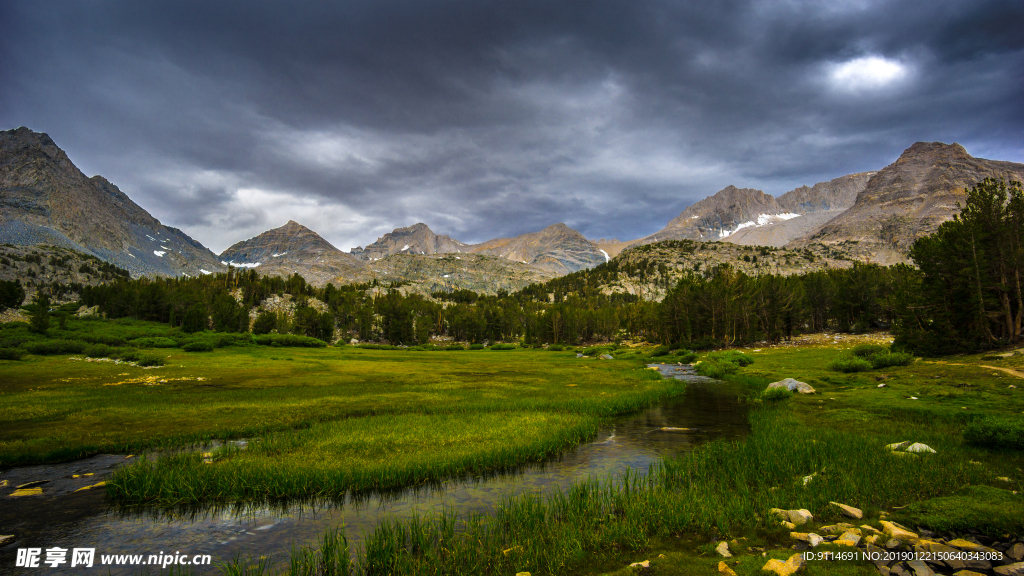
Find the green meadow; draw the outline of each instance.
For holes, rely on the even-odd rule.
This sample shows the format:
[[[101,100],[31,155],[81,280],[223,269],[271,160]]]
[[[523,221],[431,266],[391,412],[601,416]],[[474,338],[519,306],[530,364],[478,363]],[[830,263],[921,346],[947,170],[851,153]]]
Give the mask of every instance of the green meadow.
[[[380,524],[350,562],[346,542],[336,533],[325,534],[320,545],[296,550],[289,563],[237,560],[221,568],[226,574],[515,574],[628,574],[627,563],[650,559],[658,574],[707,574],[717,567],[716,542],[739,538],[736,573],[757,574],[767,558],[791,555],[789,532],[772,519],[769,508],[808,508],[819,525],[843,520],[828,504],[835,500],[864,509],[866,522],[876,522],[881,513],[908,526],[992,535],[1024,534],[1024,356],[965,355],[874,368],[869,361],[846,373],[835,368],[857,364],[848,340],[697,356],[709,370],[739,385],[750,404],[751,434],[741,441],[710,441],[684,457],[662,461],[644,475],[629,473],[615,480],[583,479],[562,492],[511,497],[490,513],[465,517],[449,513]],[[610,416],[632,412],[682,392],[682,385],[643,368],[644,362],[692,360],[692,353],[649,347],[588,349],[589,358],[576,358],[576,350],[506,349],[417,351],[342,347],[306,348],[227,343],[210,351],[188,352],[178,347],[135,347],[144,357],[161,359],[162,367],[140,367],[107,359],[86,361],[81,354],[27,355],[21,360],[0,360],[0,466],[54,462],[106,451],[149,455],[115,473],[107,493],[124,504],[168,505],[339,496],[349,491],[385,490],[506,468],[547,458],[588,438]],[[157,343],[171,335],[148,323],[125,320],[116,330],[135,330],[137,344]],[[790,377],[812,385],[816,394],[763,393],[768,383]],[[811,564],[805,573],[871,574],[871,564]],[[937,454],[894,456],[884,446],[905,441],[928,443]],[[214,449],[180,450],[230,439],[248,439],[244,450],[229,442]],[[97,326],[112,324],[68,323],[68,334]],[[592,359],[600,352],[612,352],[616,360]],[[216,341],[216,334],[188,337]]]

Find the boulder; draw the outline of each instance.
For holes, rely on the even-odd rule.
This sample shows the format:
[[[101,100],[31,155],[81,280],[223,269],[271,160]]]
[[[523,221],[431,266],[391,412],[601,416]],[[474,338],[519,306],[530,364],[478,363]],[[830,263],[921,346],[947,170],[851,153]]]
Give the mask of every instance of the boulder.
[[[723,557],[728,558],[732,557],[732,553],[730,551],[728,543],[725,541],[721,541],[717,546],[715,550],[719,555]]]
[[[798,392],[802,394],[810,394],[815,393],[815,390],[809,385],[803,382],[798,381],[792,378],[787,378],[783,380],[769,384],[767,388],[769,389],[778,388],[784,388],[792,392]]]
[[[1011,547],[1007,550],[1006,555],[1012,559],[1018,562],[1024,560],[1024,544],[1018,542]]]
[[[914,576],[935,576],[935,574],[927,565],[924,561],[916,559],[907,562],[908,567],[913,571]]]
[[[609,360],[614,359],[612,358],[614,357],[609,354],[601,354],[599,357],[600,359],[605,360]]]
[[[970,570],[964,570],[960,570],[954,573],[953,572],[953,576],[985,576],[984,574]]]
[[[1018,562],[1018,563],[996,567],[992,570],[999,576],[1024,576],[1024,562]]]
[[[986,546],[960,538],[952,540],[949,540],[946,544],[957,549],[965,551],[976,552],[990,554],[996,554],[995,550]]]

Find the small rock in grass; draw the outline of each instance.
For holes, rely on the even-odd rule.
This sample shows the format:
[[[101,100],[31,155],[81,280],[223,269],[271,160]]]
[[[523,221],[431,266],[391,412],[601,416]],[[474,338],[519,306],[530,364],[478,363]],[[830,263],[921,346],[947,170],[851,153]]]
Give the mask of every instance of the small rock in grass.
[[[855,547],[860,543],[862,537],[859,531],[849,530],[841,535],[839,539],[834,542],[834,544]]]
[[[915,443],[906,448],[906,452],[913,453],[936,453],[936,451],[927,445],[922,443]]]
[[[788,521],[783,521],[779,523],[784,527],[790,530],[794,530],[797,526],[793,523]]]
[[[803,394],[811,394],[815,393],[814,388],[807,384],[796,380],[792,378],[787,378],[778,382],[774,382],[768,385],[767,389],[780,388],[784,388],[792,392],[797,392]]]
[[[913,443],[909,441],[904,441],[902,442],[887,444],[886,448],[893,451],[900,451],[905,449]]]
[[[646,569],[650,568],[650,560],[643,560],[645,561],[631,563],[629,566],[630,568],[641,569]]]
[[[790,576],[798,572],[807,564],[800,553],[792,555],[786,562],[775,559],[771,559],[762,567],[762,571],[768,571],[776,573],[779,576]]]
[[[798,526],[805,524],[813,519],[813,515],[806,509],[800,509],[798,510],[788,510],[787,512],[790,522]]]
[[[847,530],[854,527],[850,524],[844,523],[837,523],[839,524],[824,526],[818,530],[823,534],[835,536],[841,534]]]
[[[717,546],[715,550],[720,556],[727,558],[732,557],[732,553],[730,552],[728,544],[726,541],[721,541]]]
[[[833,501],[829,504],[839,509],[842,514],[850,518],[859,519],[863,519],[863,513],[860,509]]]
[[[614,359],[612,358],[614,357],[609,354],[601,354],[599,358],[603,360],[609,360]]]
[[[720,561],[718,565],[718,572],[720,576],[737,576],[735,572],[723,561]]]
[[[815,547],[824,542],[824,538],[815,533],[809,533],[791,532],[790,535],[792,539],[807,543],[811,547]]]
[[[875,535],[880,535],[883,533],[870,525],[865,524],[860,526],[860,529],[864,532]]]
[[[883,528],[883,533],[891,539],[902,542],[913,543],[920,539],[918,535],[895,523],[886,521],[881,521],[880,523]]]

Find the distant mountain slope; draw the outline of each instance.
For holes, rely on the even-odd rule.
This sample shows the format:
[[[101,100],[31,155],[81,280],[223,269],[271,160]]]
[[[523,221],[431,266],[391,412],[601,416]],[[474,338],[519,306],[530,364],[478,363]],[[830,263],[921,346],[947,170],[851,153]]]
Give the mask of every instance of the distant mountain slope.
[[[1024,180],[1024,164],[973,158],[958,144],[918,142],[906,150],[896,161],[872,176],[852,207],[816,230],[793,241],[789,246],[798,248],[815,243],[835,246],[840,244],[857,257],[883,263],[889,263],[904,260],[910,247],[917,238],[934,232],[941,223],[951,219],[959,210],[957,203],[963,203],[966,197],[965,190],[986,177],[1002,178],[1006,180]]]
[[[558,274],[563,274],[586,268],[590,268],[607,261],[608,257],[592,242],[586,239],[583,235],[562,223],[549,226],[538,232],[525,234],[511,238],[495,239],[472,246],[471,252],[492,255],[524,263]]]
[[[92,255],[126,269],[133,275],[196,275],[224,270],[213,253],[178,229],[165,226],[137,205],[114,185],[99,175],[88,179],[48,136],[23,127],[14,130],[0,131],[0,243],[24,246],[49,244]]]
[[[466,252],[469,245],[458,241],[446,236],[435,234],[425,223],[418,223],[408,227],[398,228],[383,236],[373,243],[364,248],[360,247],[354,248],[350,251],[351,255],[362,260],[378,260],[393,254],[438,254]]]
[[[661,230],[649,236],[630,242],[630,247],[665,240],[701,240],[706,241],[719,240],[735,232],[748,222],[757,222],[759,218],[767,224],[767,215],[783,214],[784,212],[774,197],[759,190],[751,189],[740,189],[730,185],[713,195],[702,200],[687,208],[672,220]]]
[[[728,242],[744,245],[756,245],[781,247],[798,238],[813,232],[854,205],[857,196],[866,186],[874,171],[843,176],[829,181],[816,184],[812,187],[802,186],[776,198],[780,209],[789,214],[796,214],[800,216],[781,219],[773,219],[763,224],[745,227],[722,239]]]
[[[258,269],[262,274],[288,276],[296,272],[315,285],[322,285],[339,276],[358,279],[365,269],[365,263],[333,246],[315,232],[290,220],[287,224],[231,246],[220,255],[221,264],[238,267]]]
[[[816,245],[800,250],[770,247],[743,246],[723,241],[707,242],[684,239],[661,241],[627,249],[611,259],[609,263],[578,273],[583,283],[571,282],[567,285],[585,285],[605,294],[632,294],[647,300],[659,301],[683,278],[690,275],[707,275],[720,265],[728,265],[731,269],[752,276],[765,274],[792,275],[831,269],[851,268],[853,264],[843,253],[823,245]]]
[[[372,261],[398,254],[422,255],[462,253],[475,253],[495,256],[537,267],[547,271],[561,274],[591,267],[605,261],[609,258],[595,243],[588,240],[578,232],[561,223],[550,226],[541,231],[508,238],[493,239],[479,244],[467,244],[446,236],[435,234],[426,224],[418,223],[412,226],[396,229],[364,248],[354,248],[350,254],[362,260]]]
[[[639,246],[659,241],[676,240],[724,241],[745,245],[783,246],[794,239],[812,232],[853,205],[858,194],[865,186],[872,173],[857,173],[816,184],[812,187],[803,186],[776,198],[759,190],[729,186],[687,208],[657,233],[626,243],[626,247]]]
[[[360,282],[375,280],[383,283],[408,282],[409,286],[402,287],[402,291],[429,294],[436,291],[448,292],[463,289],[490,294],[494,294],[501,290],[514,292],[534,283],[546,281],[561,275],[533,266],[501,257],[479,254],[450,253],[426,255],[394,254],[368,264]],[[344,278],[337,278],[336,283],[343,283]]]

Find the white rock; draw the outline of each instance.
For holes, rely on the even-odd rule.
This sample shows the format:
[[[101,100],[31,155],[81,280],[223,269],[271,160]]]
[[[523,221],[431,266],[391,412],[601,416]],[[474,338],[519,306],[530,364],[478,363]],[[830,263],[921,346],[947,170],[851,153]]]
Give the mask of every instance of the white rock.
[[[915,443],[906,448],[906,451],[912,453],[936,453],[936,451],[930,447],[925,444],[921,443]]]
[[[720,556],[727,558],[732,557],[732,554],[729,549],[728,542],[723,541],[718,544],[715,550]]]

